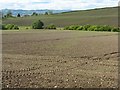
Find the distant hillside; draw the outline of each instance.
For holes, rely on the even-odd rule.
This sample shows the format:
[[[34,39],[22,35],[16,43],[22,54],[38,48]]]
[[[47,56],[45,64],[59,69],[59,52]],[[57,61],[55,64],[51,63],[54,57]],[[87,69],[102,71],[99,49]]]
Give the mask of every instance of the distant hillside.
[[[6,15],[8,11],[11,11],[14,17],[15,16],[19,13],[23,16],[24,15],[30,15],[34,12],[38,13],[39,14],[44,14],[46,12],[52,11],[54,13],[60,13],[69,11],[71,10],[46,10],[48,9],[44,10],[17,10],[7,9],[3,9],[2,11],[3,15]]]
[[[103,8],[97,9],[87,10],[75,11],[63,13],[51,15],[44,15],[34,16],[26,17],[16,18],[12,18],[4,19],[3,22],[4,24],[11,23],[16,24],[22,26],[27,26],[31,25],[33,21],[38,19],[42,20],[45,24],[45,25],[52,24],[50,23],[57,25],[55,26],[61,27],[74,24],[85,25],[83,24],[102,25],[107,25],[118,26],[118,7],[111,7],[109,8]]]

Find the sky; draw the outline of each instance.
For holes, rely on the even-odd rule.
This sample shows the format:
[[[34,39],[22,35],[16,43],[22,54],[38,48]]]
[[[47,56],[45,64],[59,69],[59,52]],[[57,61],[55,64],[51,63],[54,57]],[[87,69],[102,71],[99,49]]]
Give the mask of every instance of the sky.
[[[0,9],[19,9],[30,10],[45,9],[60,10],[83,10],[97,8],[109,7],[118,6],[118,4],[119,0],[0,0]]]

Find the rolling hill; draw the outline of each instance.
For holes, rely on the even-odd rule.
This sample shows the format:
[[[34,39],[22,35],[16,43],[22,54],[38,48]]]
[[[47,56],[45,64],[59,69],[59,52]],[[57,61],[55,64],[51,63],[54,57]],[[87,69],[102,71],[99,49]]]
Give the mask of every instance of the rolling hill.
[[[20,9],[16,10],[12,9],[2,9],[3,16],[4,15],[6,15],[10,10],[12,12],[13,16],[17,16],[18,12],[19,14],[20,12],[21,16],[28,15],[32,15],[34,11],[35,12],[39,14],[45,14],[45,12],[59,13],[70,11],[72,10],[50,10],[46,9],[40,10],[24,10]]]
[[[101,8],[97,9],[85,10],[76,11],[66,12],[58,14],[51,15],[47,15],[31,16],[25,17],[15,18],[11,18],[3,19],[3,24],[9,24],[7,23],[16,24],[20,26],[30,26],[32,23],[34,21],[38,19],[39,19],[45,23],[45,25],[51,24],[55,24],[58,27],[63,27],[69,25],[77,24],[82,25],[86,24],[97,25],[105,25],[118,26],[118,7],[111,7],[107,8]]]

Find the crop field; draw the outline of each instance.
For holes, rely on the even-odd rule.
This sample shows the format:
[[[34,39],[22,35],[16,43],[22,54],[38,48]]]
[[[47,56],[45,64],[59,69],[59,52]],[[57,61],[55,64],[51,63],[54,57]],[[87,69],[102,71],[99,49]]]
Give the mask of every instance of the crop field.
[[[59,14],[47,15],[29,16],[27,17],[11,18],[3,19],[3,24],[15,24],[19,26],[31,26],[31,25],[34,21],[39,19],[44,22],[45,26],[51,24],[53,24],[58,27],[64,27],[68,25],[83,25],[87,24],[96,25],[107,25],[116,26],[117,28],[118,24],[118,7],[112,7],[110,8],[98,9],[90,10],[76,11],[63,13]]]
[[[2,78],[3,88],[44,88],[100,88],[98,87],[104,88],[114,88],[118,87],[118,57],[119,59],[118,53],[119,55],[118,48],[118,33],[110,32],[99,32],[73,31],[65,30],[67,31],[57,30],[30,30],[26,31],[22,30],[24,31],[3,31],[3,43],[2,41],[3,49],[3,69],[2,74],[3,74]]]

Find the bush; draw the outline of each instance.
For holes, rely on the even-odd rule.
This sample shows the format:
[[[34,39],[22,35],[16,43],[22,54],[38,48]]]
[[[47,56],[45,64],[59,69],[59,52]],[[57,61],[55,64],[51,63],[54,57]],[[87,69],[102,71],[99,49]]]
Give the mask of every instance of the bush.
[[[7,28],[6,29],[5,25],[2,25],[2,30],[6,30]]]
[[[116,32],[120,32],[120,28],[116,27],[112,27],[107,25],[86,25],[82,26],[76,25],[70,25],[72,26],[68,26],[64,27],[64,30],[79,30],[92,31],[105,31],[112,32],[110,31]]]
[[[63,30],[69,30],[69,26],[67,26],[63,28],[65,29]]]
[[[15,24],[8,24],[7,23],[6,28],[10,30],[13,29],[14,25]]]
[[[94,31],[98,29],[97,26],[93,25],[95,26],[91,26],[87,29],[90,31]]]
[[[89,29],[91,25],[84,25],[83,28],[83,30],[87,31],[88,29],[88,27]]]
[[[12,24],[8,24],[6,25],[2,25],[2,30],[10,30],[14,29],[18,29],[20,28],[16,25]]]
[[[20,28],[16,25],[13,25],[15,26],[11,29],[15,29],[18,30]]]
[[[70,30],[78,30],[76,29],[80,26],[76,25],[71,25],[69,29]]]
[[[115,27],[111,29],[113,30],[111,31],[116,32],[120,32],[120,28]]]
[[[52,24],[50,25],[49,25],[44,29],[56,29],[56,26]]]
[[[111,31],[112,28],[110,26],[106,25],[103,26],[103,31]]]
[[[32,28],[35,29],[43,29],[44,23],[40,20],[35,21],[32,25]]]
[[[29,29],[27,26],[26,29]]]
[[[78,27],[79,29],[79,25],[70,25],[72,26],[68,26],[63,29],[65,30],[77,30]]]
[[[83,30],[83,26],[80,26],[76,29],[79,30]]]

